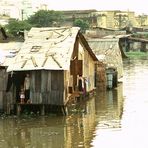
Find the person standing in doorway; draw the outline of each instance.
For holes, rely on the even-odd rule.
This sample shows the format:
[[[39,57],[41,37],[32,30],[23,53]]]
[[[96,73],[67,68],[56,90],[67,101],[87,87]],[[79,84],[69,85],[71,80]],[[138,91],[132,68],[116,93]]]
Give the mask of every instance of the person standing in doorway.
[[[24,79],[24,83],[25,97],[25,102],[28,102],[30,98],[30,78],[29,74],[26,74],[25,81]]]

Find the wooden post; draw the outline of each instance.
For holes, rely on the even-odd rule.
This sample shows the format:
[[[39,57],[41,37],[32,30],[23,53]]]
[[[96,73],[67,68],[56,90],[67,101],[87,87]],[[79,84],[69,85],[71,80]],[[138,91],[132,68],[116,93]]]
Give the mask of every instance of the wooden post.
[[[45,114],[45,105],[41,105],[41,115],[44,116]]]
[[[6,112],[6,114],[10,115],[10,103],[7,103]]]
[[[19,104],[18,103],[16,107],[17,109],[17,116],[20,116],[21,109],[21,105]]]
[[[66,106],[61,106],[62,111],[63,115],[66,115],[64,116],[68,115],[68,110]]]

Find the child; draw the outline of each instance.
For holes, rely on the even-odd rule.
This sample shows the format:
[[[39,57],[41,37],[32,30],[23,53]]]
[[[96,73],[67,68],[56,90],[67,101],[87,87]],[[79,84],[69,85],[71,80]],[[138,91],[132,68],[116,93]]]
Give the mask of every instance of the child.
[[[24,103],[25,99],[25,93],[23,88],[21,88],[20,95],[20,103]]]
[[[24,81],[24,88],[25,98],[25,102],[30,102],[28,101],[30,98],[30,75],[28,74],[27,73]]]

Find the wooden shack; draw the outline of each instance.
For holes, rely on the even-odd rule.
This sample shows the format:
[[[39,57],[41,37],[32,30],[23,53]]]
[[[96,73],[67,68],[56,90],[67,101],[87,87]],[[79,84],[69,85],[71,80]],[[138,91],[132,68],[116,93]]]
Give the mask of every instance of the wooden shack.
[[[109,73],[109,78],[111,73],[112,76],[113,74],[113,79],[110,81],[115,81],[112,83],[116,84],[114,85],[115,87],[117,83],[123,76],[123,64],[122,57],[125,57],[124,53],[121,48],[120,50],[119,42],[119,38],[104,38],[100,39],[96,38],[92,38],[87,40],[90,46],[93,50],[93,51],[97,57],[99,61],[100,61],[104,64],[107,71],[107,77]],[[108,74],[108,69],[109,71],[111,68],[111,70]],[[114,74],[113,72],[114,70]],[[115,79],[117,80],[114,80]]]
[[[13,77],[11,77],[13,83],[12,84],[13,89],[9,89],[12,91],[14,104],[20,104],[19,92],[21,87],[24,83],[25,75],[28,73],[30,76],[30,104],[27,105],[42,105],[44,109],[44,105],[52,105],[63,106],[71,99],[90,92],[95,89],[95,65],[96,61],[98,61],[81,32],[79,27],[71,27],[65,28],[62,27],[58,28],[32,28],[28,34],[27,38],[23,44],[20,50],[13,60],[13,61],[8,67],[7,71],[12,74],[13,72]]]

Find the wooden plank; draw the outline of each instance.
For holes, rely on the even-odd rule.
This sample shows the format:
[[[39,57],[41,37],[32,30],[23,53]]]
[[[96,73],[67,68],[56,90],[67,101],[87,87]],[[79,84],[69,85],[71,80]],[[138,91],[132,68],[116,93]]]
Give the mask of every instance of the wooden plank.
[[[4,81],[2,76],[1,78],[0,76],[0,90],[1,92],[4,88],[3,81]]]
[[[75,75],[75,67],[74,69],[75,65],[75,60],[71,60],[70,63],[70,75]]]
[[[34,57],[32,55],[31,58],[32,62],[35,67],[39,67],[38,66]]]
[[[47,80],[47,92],[50,91],[51,91],[51,71],[48,71]]]
[[[27,61],[28,60],[25,60],[22,65],[21,68],[22,68],[26,65]]]
[[[73,56],[72,58],[74,58],[78,59],[78,55],[79,43],[79,38],[77,37],[74,45]]]
[[[51,90],[60,90],[64,91],[64,72],[62,71],[52,71],[51,74]]]
[[[41,92],[41,71],[35,71],[35,91],[37,92]]]
[[[51,102],[51,91],[47,92],[47,104],[50,104]]]
[[[42,65],[43,68],[44,66],[47,61],[48,57],[46,57],[43,62]]]
[[[64,101],[63,103],[63,92],[59,91],[51,91],[50,96],[50,104],[55,105],[63,105]]]
[[[77,76],[78,75],[82,76],[83,74],[83,61],[81,60],[76,60],[76,64],[75,67]]]
[[[41,92],[47,92],[47,88],[48,82],[47,84],[48,76],[48,71],[42,70],[41,73]]]
[[[52,59],[56,62],[59,67],[62,68],[62,66],[60,64],[53,55],[51,55]]]
[[[70,66],[70,74],[73,75],[83,75],[83,61],[81,60],[73,60],[75,61],[71,61]]]
[[[41,94],[42,100],[42,104],[47,104],[47,92],[42,92]]]
[[[2,111],[3,107],[3,102],[4,92],[2,91],[0,91],[0,108]]]

